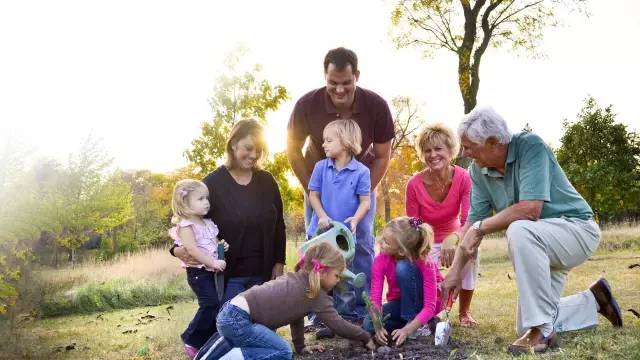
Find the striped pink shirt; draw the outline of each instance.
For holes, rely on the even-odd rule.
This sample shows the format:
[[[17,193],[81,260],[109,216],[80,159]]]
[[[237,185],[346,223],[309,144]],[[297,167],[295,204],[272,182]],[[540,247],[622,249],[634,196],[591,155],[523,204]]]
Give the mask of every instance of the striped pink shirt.
[[[434,243],[441,243],[445,237],[452,233],[460,230],[462,224],[466,222],[469,209],[469,199],[471,186],[471,182],[469,174],[464,168],[458,166],[454,166],[451,186],[446,196],[443,201],[439,203],[433,200],[426,189],[421,173],[414,174],[407,183],[405,204],[407,216],[417,217],[432,226],[434,233]]]
[[[375,258],[373,263],[371,275],[371,300],[379,309],[382,305],[382,294],[385,277],[388,285],[388,290],[386,296],[388,301],[400,299],[400,289],[396,279],[395,270],[397,260],[392,256],[380,252]],[[438,284],[444,279],[438,269],[431,261],[419,259],[415,263],[422,275],[423,279],[423,308],[415,317],[424,325],[430,319],[442,310],[439,293],[440,293]]]

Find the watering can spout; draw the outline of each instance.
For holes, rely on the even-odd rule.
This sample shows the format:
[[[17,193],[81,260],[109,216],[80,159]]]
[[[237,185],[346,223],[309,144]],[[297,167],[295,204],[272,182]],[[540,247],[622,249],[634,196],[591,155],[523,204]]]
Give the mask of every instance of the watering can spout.
[[[341,252],[347,263],[351,261],[355,256],[355,243],[351,230],[342,223],[341,222],[333,221],[330,228],[323,232],[317,232],[315,236],[301,245],[299,252],[301,256],[311,247],[323,243],[327,243]],[[355,274],[346,268],[341,275],[343,279],[351,282],[356,287],[360,288],[364,286],[366,282],[366,275],[362,273]]]

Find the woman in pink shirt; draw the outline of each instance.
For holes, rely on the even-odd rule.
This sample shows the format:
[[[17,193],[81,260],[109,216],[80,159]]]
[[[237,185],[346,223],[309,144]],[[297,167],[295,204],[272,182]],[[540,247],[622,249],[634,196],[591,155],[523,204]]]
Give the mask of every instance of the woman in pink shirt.
[[[396,345],[400,345],[409,337],[416,335],[429,335],[438,320],[435,316],[442,310],[439,293],[439,284],[443,279],[436,265],[432,263],[428,255],[433,237],[433,232],[430,226],[423,223],[419,218],[399,217],[389,222],[382,231],[380,241],[381,252],[374,259],[371,274],[371,302],[381,313],[382,318],[389,315],[382,329],[375,330],[370,316],[366,318],[362,328],[374,334],[379,344],[387,344],[389,333]],[[385,277],[388,285],[387,301],[382,307],[382,294]]]
[[[450,266],[452,262],[456,244],[461,237],[462,226],[466,221],[469,208],[469,198],[471,186],[470,176],[465,169],[451,164],[459,151],[459,143],[457,137],[449,128],[442,124],[432,124],[423,128],[417,136],[415,146],[418,156],[426,165],[425,169],[411,177],[407,184],[405,205],[407,215],[419,218],[434,229],[434,243],[429,255],[436,264],[441,264],[446,267]],[[475,326],[479,323],[471,316],[470,307],[478,271],[478,263],[477,259],[467,264],[460,293],[459,318],[462,327]]]

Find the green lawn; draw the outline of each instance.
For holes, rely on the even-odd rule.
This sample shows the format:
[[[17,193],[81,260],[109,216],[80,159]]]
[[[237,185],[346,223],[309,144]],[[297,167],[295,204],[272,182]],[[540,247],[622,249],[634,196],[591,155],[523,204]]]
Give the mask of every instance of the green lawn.
[[[170,305],[138,308],[86,315],[75,315],[37,320],[22,321],[16,338],[28,349],[21,355],[26,358],[73,359],[183,359],[179,336],[197,308],[194,300]],[[514,319],[516,300],[516,285],[513,271],[506,255],[504,239],[487,239],[483,245],[481,275],[472,309],[481,326],[470,330],[457,327],[454,320],[454,339],[465,344],[465,351],[471,358],[492,359],[511,358],[504,349],[514,338]],[[586,288],[602,274],[607,277],[623,310],[632,308],[640,311],[640,267],[628,269],[629,264],[640,263],[640,254],[635,246],[639,232],[634,229],[623,236],[614,232],[606,233],[602,248],[591,260],[573,270],[569,276],[565,294],[571,294]],[[541,357],[564,359],[640,359],[640,319],[636,318],[629,311],[624,311],[624,329],[615,329],[602,317],[598,329],[560,334],[560,349]],[[348,346],[345,341],[333,340],[329,346]],[[288,337],[288,328],[278,330],[283,336]],[[455,307],[451,318],[458,319]],[[520,359],[537,358],[541,356],[525,356]]]

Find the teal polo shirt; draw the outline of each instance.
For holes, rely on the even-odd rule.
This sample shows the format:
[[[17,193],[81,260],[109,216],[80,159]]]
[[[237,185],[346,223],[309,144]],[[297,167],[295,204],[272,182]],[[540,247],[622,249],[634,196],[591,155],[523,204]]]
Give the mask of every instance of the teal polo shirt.
[[[586,220],[593,217],[592,209],[583,198],[570,183],[551,150],[538,135],[527,132],[512,135],[508,148],[505,171],[504,175],[492,168],[480,168],[474,161],[469,169],[472,183],[468,221],[473,222],[492,216],[492,210],[498,212],[522,200],[540,200],[544,201],[540,219],[561,217],[578,218]]]

